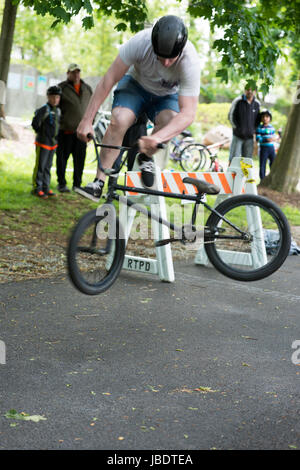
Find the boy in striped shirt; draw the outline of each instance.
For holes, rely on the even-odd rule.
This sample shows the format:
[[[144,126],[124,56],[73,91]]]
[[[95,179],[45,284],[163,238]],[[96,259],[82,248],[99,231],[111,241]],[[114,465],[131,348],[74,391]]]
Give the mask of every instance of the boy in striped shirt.
[[[260,166],[259,175],[261,181],[266,175],[266,166],[268,159],[269,161],[270,168],[276,156],[275,151],[274,140],[276,140],[275,131],[274,127],[270,123],[272,119],[272,114],[267,110],[265,110],[260,113],[260,123],[256,130],[256,141],[260,144],[259,158]]]

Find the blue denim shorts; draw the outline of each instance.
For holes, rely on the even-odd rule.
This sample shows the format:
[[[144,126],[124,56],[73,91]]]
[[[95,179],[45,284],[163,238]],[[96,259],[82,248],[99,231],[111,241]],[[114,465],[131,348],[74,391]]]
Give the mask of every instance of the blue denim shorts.
[[[178,98],[178,94],[159,96],[147,91],[135,80],[129,75],[124,75],[118,84],[118,85],[114,92],[114,96],[112,108],[119,107],[125,107],[130,109],[135,113],[136,118],[144,112],[145,112],[150,120],[154,123],[157,115],[162,111],[166,109],[170,109],[178,113],[179,111]]]

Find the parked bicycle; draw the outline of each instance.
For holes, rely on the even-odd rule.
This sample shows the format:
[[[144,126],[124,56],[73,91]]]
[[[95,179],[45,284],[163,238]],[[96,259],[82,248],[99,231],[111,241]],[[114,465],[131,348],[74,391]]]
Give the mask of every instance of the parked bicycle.
[[[96,114],[93,126],[94,131],[95,135],[96,138],[99,143],[101,142],[105,133],[110,122],[111,112],[100,109]]]
[[[192,136],[191,131],[185,130],[178,136],[174,137],[171,141],[171,150],[169,155],[170,159],[180,164],[181,168],[186,172],[197,171],[203,169],[206,164],[207,158],[209,157],[209,153],[206,146],[196,142]]]
[[[218,152],[224,145],[224,144],[228,142],[227,138],[226,140],[213,144],[210,145],[206,147],[208,154],[209,152],[209,157],[210,163],[209,161],[209,166],[207,169],[208,172],[223,172],[224,170],[223,166],[220,163],[218,156]]]
[[[69,241],[67,252],[67,260],[70,277],[74,285],[82,292],[89,295],[99,294],[107,290],[117,280],[123,265],[126,249],[126,242],[123,229],[117,216],[113,200],[132,208],[161,224],[165,225],[175,234],[172,238],[156,241],[156,247],[175,242],[194,243],[199,235],[203,238],[205,250],[209,260],[218,271],[231,278],[241,281],[255,281],[266,277],[278,270],[288,256],[291,240],[289,224],[281,209],[272,201],[264,197],[248,194],[229,197],[213,209],[204,199],[205,194],[217,195],[220,190],[218,186],[190,177],[185,177],[183,181],[185,185],[193,185],[196,190],[196,195],[180,193],[169,193],[146,188],[135,188],[117,183],[118,173],[112,169],[102,169],[98,148],[105,145],[97,143],[94,138],[95,150],[99,168],[108,175],[112,176],[105,203],[96,210],[92,210],[83,216],[76,225]],[[117,191],[157,196],[194,201],[190,224],[179,226],[174,224],[155,215],[147,208],[118,193]],[[278,243],[272,254],[267,254],[264,242],[264,229],[271,229],[277,232]],[[196,222],[198,209],[201,204],[210,213],[203,230],[197,230]],[[125,147],[105,146],[121,150],[129,150]],[[121,164],[125,164],[126,156]]]

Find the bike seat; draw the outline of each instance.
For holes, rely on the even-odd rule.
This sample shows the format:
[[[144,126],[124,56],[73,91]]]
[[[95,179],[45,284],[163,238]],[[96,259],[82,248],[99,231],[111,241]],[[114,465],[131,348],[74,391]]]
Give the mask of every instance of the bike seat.
[[[220,192],[220,188],[217,185],[206,182],[195,178],[190,177],[186,177],[182,180],[184,184],[185,183],[192,184],[197,188],[199,193],[213,194],[217,194]]]

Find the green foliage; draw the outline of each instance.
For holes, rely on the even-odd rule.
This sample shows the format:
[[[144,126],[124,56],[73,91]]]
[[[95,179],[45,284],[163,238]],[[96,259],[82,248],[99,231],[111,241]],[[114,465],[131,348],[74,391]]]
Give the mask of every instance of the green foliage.
[[[241,77],[254,87],[258,86],[262,94],[266,94],[269,88],[274,82],[275,68],[278,58],[284,56],[287,47],[291,47],[293,59],[295,63],[295,74],[300,62],[300,4],[298,0],[290,0],[287,6],[286,0],[259,0],[255,2],[247,0],[191,0],[185,12],[185,3],[181,0],[177,1],[178,6],[159,4],[157,0],[149,4],[151,10],[147,10],[147,0],[133,0],[129,3],[122,0],[55,0],[50,2],[45,0],[20,0],[20,5],[33,8],[40,16],[50,15],[54,21],[51,25],[70,24],[72,18],[80,16],[83,30],[88,31],[92,29],[95,24],[95,18],[99,12],[116,20],[113,26],[118,32],[124,32],[128,25],[132,33],[140,30],[149,19],[167,13],[176,13],[178,9],[191,28],[191,36],[195,43],[201,44],[201,33],[196,34],[195,21],[188,18],[188,13],[194,18],[200,18],[209,20],[211,29],[216,35],[211,46],[219,56],[219,66],[215,74],[216,83],[240,82]],[[206,91],[211,100],[212,89]]]
[[[209,130],[214,127],[219,125],[230,126],[228,119],[228,114],[231,103],[201,103],[203,104],[198,104],[196,117],[195,121],[201,124],[201,133],[204,134]]]
[[[274,1],[264,0],[254,2],[235,0],[191,0],[188,9],[192,16],[205,18],[209,20],[212,31],[222,31],[222,37],[215,39],[213,46],[221,55],[221,66],[216,74],[226,83],[231,75],[243,77],[256,88],[256,82],[260,87],[261,92],[265,95],[270,87],[274,82],[276,60],[282,55],[281,48],[283,39],[291,44],[294,50],[298,50],[299,42],[299,0],[290,1],[288,8],[283,0]]]
[[[53,71],[58,71],[65,73],[67,64],[73,61],[81,65],[83,72],[83,76],[94,75],[103,75],[118,53],[118,46],[122,41],[124,35],[116,31],[115,27],[117,22],[112,15],[109,19],[102,14],[95,15],[93,28],[84,30],[80,22],[72,19],[68,25],[60,24],[52,28],[53,21],[50,15],[40,16],[31,9],[20,7],[18,11],[15,29],[14,49],[15,55],[14,62],[20,61],[25,64],[35,67],[42,73]],[[20,59],[15,58],[20,55]]]
[[[202,136],[208,131],[214,127],[221,125],[232,127],[228,119],[228,114],[231,104],[232,103],[203,103],[198,105],[197,110],[194,129],[193,127],[195,137],[196,136]],[[284,129],[286,125],[287,120],[287,116],[274,109],[270,108],[273,118],[272,123],[276,130],[280,128]]]
[[[273,108],[270,108],[270,110],[272,114],[272,124],[276,130],[281,129],[279,128],[284,129],[286,125],[287,121],[287,116],[284,114]]]
[[[145,0],[133,0],[129,3],[118,0],[94,0],[93,4],[88,0],[52,0],[51,2],[44,0],[21,0],[22,4],[27,7],[32,7],[38,14],[43,16],[48,14],[55,18],[53,25],[55,26],[60,23],[68,24],[71,18],[80,14],[84,14],[82,21],[82,25],[84,29],[88,29],[94,26],[94,13],[100,11],[108,16],[113,14],[119,21],[115,28],[122,32],[129,24],[131,31],[137,31],[142,29],[147,18],[147,10]]]
[[[107,15],[111,15],[113,13],[117,19],[122,21],[116,26],[116,30],[123,31],[126,29],[126,25],[129,24],[131,31],[136,32],[144,28],[145,21],[147,20],[147,8],[144,0],[131,0],[130,4],[121,0],[95,0],[95,3],[99,9]]]
[[[31,9],[19,8],[16,20],[13,49],[19,52],[22,63],[26,63],[39,69],[47,72],[56,67],[51,54],[51,43],[62,34],[62,26],[60,25],[53,29],[51,27],[52,20],[50,16],[46,15],[42,17],[35,14]]]

